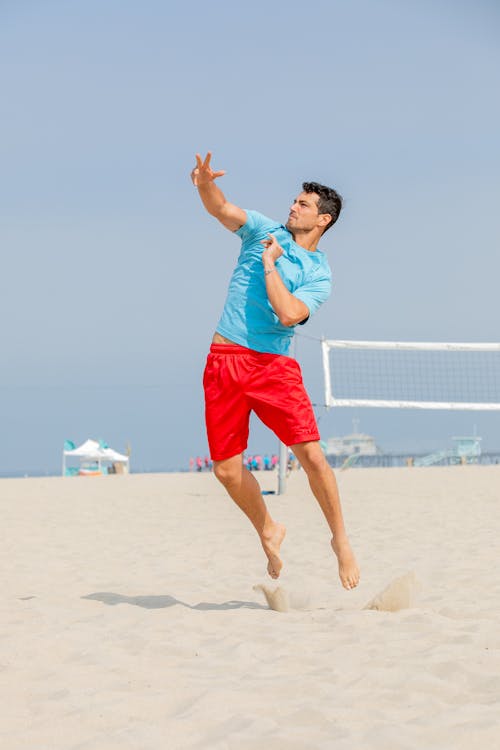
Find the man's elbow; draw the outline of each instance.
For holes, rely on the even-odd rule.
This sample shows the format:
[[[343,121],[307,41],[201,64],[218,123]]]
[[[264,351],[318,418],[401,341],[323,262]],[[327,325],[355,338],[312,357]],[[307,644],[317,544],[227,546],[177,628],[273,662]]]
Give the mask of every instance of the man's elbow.
[[[295,299],[295,304],[288,306],[286,310],[281,311],[278,317],[282,325],[286,327],[292,327],[302,322],[307,320],[310,314],[309,308],[301,300]]]
[[[283,315],[279,316],[280,323],[286,327],[292,327],[300,323],[308,318],[308,313],[304,314],[292,316],[290,315]]]

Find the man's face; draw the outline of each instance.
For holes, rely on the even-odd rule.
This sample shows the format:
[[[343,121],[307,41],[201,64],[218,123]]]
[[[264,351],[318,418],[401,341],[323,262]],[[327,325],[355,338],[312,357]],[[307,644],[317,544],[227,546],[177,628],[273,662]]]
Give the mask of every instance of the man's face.
[[[315,228],[318,224],[318,219],[320,215],[318,211],[318,195],[315,193],[308,193],[302,192],[294,201],[291,207],[286,225],[287,229],[293,233],[299,230],[305,231],[309,231]]]

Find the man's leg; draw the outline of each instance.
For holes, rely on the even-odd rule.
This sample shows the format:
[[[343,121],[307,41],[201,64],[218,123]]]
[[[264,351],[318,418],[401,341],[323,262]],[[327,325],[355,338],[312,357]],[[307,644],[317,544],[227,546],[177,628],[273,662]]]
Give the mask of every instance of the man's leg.
[[[243,465],[242,455],[240,454],[220,461],[214,461],[213,468],[215,475],[224,486],[231,497],[250,520],[258,534],[263,548],[268,560],[267,571],[272,578],[278,578],[282,567],[282,562],[279,556],[280,546],[286,534],[286,528],[272,519],[264,502],[259,485],[256,479]]]
[[[338,560],[340,580],[346,589],[351,589],[357,586],[359,579],[359,570],[345,530],[338,490],[335,476],[322,451],[318,441],[295,444],[290,447],[307,474],[312,491],[320,506],[333,535],[331,543]]]

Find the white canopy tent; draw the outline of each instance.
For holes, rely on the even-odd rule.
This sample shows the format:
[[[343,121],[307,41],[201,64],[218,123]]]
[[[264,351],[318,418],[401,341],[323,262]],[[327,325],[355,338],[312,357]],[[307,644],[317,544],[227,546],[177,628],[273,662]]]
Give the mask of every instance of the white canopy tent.
[[[77,447],[70,447],[74,445],[67,440],[63,452],[62,473],[64,477],[68,474],[67,467],[67,458],[77,458],[80,462],[80,471],[77,473],[102,473],[103,465],[112,464],[118,464],[122,466],[124,472],[129,472],[129,457],[118,452],[108,447],[105,443],[96,441],[88,438],[83,444]],[[97,468],[95,472],[84,471],[82,467],[90,462],[94,463]]]

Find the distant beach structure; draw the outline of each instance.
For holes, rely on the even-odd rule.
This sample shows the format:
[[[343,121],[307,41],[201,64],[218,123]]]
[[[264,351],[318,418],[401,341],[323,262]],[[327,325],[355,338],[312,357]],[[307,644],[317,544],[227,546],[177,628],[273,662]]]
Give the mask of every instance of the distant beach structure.
[[[62,476],[99,476],[113,474],[122,474],[129,473],[130,467],[130,456],[122,454],[112,449],[103,441],[88,439],[77,447],[73,441],[65,439],[62,462]]]
[[[325,444],[325,453],[331,465],[345,469],[357,464],[362,457],[375,457],[383,455],[383,451],[378,447],[373,436],[358,431],[358,420],[353,419],[353,433],[339,437],[329,437]]]
[[[415,459],[414,464],[416,466],[449,465],[455,464],[478,463],[481,456],[481,437],[475,435],[469,436],[452,437],[453,447],[438,451],[429,454]]]
[[[487,465],[500,463],[500,451],[483,451],[481,447],[482,438],[476,434],[469,436],[451,437],[452,446],[440,448],[430,451],[419,450],[395,452],[386,451],[377,446],[374,437],[358,432],[342,437],[331,437],[325,444],[325,453],[329,462],[333,467],[343,470],[353,467],[385,467],[396,466],[419,467],[477,464]]]
[[[383,452],[377,445],[373,436],[355,431],[349,435],[338,437],[329,437],[326,442],[326,455],[335,456],[343,456],[347,457],[353,455],[378,455]],[[355,424],[358,421],[354,420]]]

